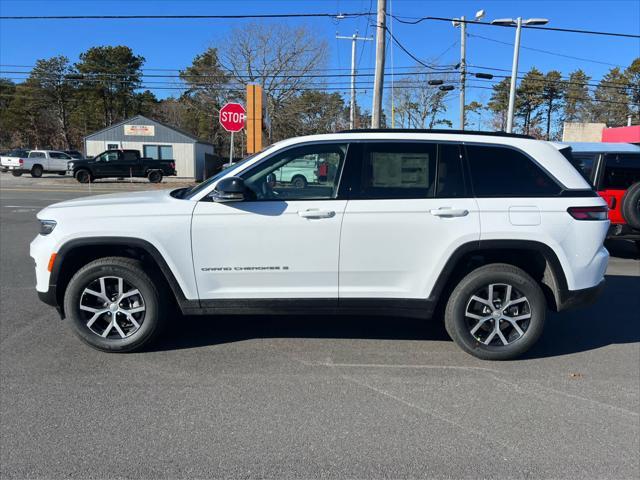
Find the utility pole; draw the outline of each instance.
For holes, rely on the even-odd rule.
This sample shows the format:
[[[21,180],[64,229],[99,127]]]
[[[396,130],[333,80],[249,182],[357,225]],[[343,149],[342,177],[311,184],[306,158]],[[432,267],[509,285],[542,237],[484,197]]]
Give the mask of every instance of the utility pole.
[[[377,7],[377,22],[376,45],[376,56],[374,84],[371,124],[371,128],[380,128],[382,109],[382,105],[385,59],[386,22],[386,0],[378,0]]]
[[[350,111],[349,129],[355,129],[356,107],[356,92],[355,88],[356,68],[356,41],[372,41],[374,38],[366,37],[358,37],[356,30],[356,33],[351,36],[342,36],[336,35],[337,39],[352,40],[351,59],[351,88]]]
[[[460,43],[461,48],[460,53],[461,58],[459,66],[460,70],[460,100],[459,104],[460,116],[460,130],[465,130],[466,106],[465,96],[466,82],[466,36],[467,38],[466,30],[467,24],[465,15],[459,18],[455,18],[452,23],[454,27],[460,27],[461,34]],[[475,13],[474,21],[480,21],[485,15],[485,10],[480,10]]]
[[[460,117],[460,130],[465,130],[465,91],[466,69],[466,27],[465,16],[460,17],[460,25],[461,37],[460,41],[461,49],[460,72],[460,97],[459,101]]]

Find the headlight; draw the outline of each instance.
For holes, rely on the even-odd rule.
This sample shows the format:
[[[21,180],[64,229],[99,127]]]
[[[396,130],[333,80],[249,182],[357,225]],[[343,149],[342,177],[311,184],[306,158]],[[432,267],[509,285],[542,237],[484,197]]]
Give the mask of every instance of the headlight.
[[[69,170],[73,169],[74,165],[74,162],[68,162],[68,168]]]
[[[51,233],[53,231],[57,224],[57,222],[52,220],[40,220],[40,232],[38,232],[42,235],[47,235]]]

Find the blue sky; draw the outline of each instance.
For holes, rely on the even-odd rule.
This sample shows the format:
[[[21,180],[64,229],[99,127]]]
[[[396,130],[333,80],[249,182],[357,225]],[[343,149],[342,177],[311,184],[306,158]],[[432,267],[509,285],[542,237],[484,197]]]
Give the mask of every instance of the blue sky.
[[[127,45],[146,58],[145,68],[185,68],[198,53],[220,41],[231,28],[247,25],[247,20],[118,20],[0,21],[0,70],[28,70],[3,65],[32,65],[38,59],[63,54],[75,62],[81,52],[95,45]],[[640,1],[549,0],[527,1],[477,0],[457,1],[387,0],[394,15],[409,17],[435,16],[452,17],[463,15],[471,18],[479,8],[486,11],[485,20],[516,16],[550,18],[549,26],[640,34]],[[0,16],[20,15],[187,14],[242,14],[324,12],[328,13],[369,11],[372,4],[375,12],[376,0],[269,0],[215,1],[195,0],[173,1],[143,0],[128,1],[0,0]],[[546,50],[556,55],[525,49],[521,50],[519,70],[525,71],[534,66],[544,71],[556,69],[565,74],[580,67],[597,81],[612,65],[628,66],[632,60],[640,55],[640,40],[533,30],[523,30],[522,46]],[[456,64],[459,60],[459,30],[447,22],[427,21],[416,25],[393,24],[394,35],[416,56],[425,60],[438,59],[439,64]],[[508,43],[513,43],[514,29],[469,25],[467,47],[467,63],[505,69],[511,66],[512,46],[472,36],[477,35]],[[268,20],[272,22],[306,23],[326,39],[330,48],[329,68],[349,68],[351,42],[335,40],[335,34],[350,35],[355,31],[373,33],[365,17],[355,19],[308,19]],[[360,70],[372,69],[374,60],[374,42],[360,42]],[[397,78],[405,67],[415,63],[395,46],[393,55]],[[469,88],[466,101],[488,99],[491,91]],[[456,119],[458,114],[457,92],[453,92],[448,103],[447,118]],[[357,98],[364,108],[371,109],[370,87]],[[171,91],[156,90],[158,97],[167,96]],[[348,78],[332,80],[343,83],[346,91]],[[391,52],[389,48],[387,64],[389,68]],[[19,77],[13,73],[0,75]],[[477,79],[473,84],[482,85]],[[579,57],[585,60],[564,57]]]

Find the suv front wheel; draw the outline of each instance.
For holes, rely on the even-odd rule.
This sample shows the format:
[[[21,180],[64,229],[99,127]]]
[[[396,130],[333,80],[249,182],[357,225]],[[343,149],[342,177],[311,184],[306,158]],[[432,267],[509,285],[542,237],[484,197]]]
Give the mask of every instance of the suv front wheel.
[[[100,350],[111,352],[128,352],[142,348],[158,336],[165,321],[166,306],[161,295],[152,279],[145,273],[139,261],[121,257],[106,257],[91,262],[79,270],[70,281],[64,296],[64,309],[77,336],[91,346]]]
[[[537,282],[523,270],[508,264],[491,264],[476,269],[464,277],[451,294],[445,310],[445,324],[447,331],[456,344],[468,353],[479,358],[489,360],[506,360],[514,358],[526,352],[539,338],[543,330],[546,313],[546,301],[543,293]]]

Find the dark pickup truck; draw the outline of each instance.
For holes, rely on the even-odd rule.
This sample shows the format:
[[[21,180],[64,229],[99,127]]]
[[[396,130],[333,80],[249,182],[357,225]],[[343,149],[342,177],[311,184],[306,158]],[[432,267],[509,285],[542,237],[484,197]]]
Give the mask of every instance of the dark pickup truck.
[[[89,183],[96,179],[114,177],[120,178],[131,177],[144,177],[153,183],[161,182],[163,176],[176,176],[175,164],[174,160],[158,160],[141,156],[138,150],[107,150],[93,158],[87,159],[75,160],[68,162],[68,174],[72,175],[81,183]]]

